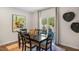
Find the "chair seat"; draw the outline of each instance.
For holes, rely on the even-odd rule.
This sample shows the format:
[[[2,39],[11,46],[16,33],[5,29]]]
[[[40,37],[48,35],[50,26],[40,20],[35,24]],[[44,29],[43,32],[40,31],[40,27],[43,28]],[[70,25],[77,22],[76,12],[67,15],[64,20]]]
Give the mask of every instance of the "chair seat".
[[[45,50],[46,46],[45,44],[41,44],[41,48],[44,48]],[[50,46],[50,44],[48,44],[47,47],[48,49]]]
[[[46,45],[46,42],[48,41],[45,41],[40,44],[45,45]],[[50,43],[52,41],[50,40],[47,42]]]
[[[33,41],[32,40],[32,44],[37,45],[35,46],[39,46],[39,44]]]

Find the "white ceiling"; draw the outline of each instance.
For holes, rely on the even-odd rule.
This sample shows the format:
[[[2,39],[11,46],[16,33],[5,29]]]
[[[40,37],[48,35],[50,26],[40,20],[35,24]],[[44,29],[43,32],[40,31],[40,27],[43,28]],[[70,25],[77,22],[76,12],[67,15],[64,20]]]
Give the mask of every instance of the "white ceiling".
[[[46,8],[48,7],[15,7],[18,9],[25,10],[23,11],[33,12],[39,10],[41,10]]]

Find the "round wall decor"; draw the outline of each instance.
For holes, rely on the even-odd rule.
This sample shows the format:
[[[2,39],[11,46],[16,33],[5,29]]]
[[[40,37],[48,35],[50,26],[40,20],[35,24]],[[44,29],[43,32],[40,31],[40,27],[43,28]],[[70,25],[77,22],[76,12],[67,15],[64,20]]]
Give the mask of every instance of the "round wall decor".
[[[71,24],[71,28],[74,32],[79,33],[79,22],[74,22]]]
[[[63,14],[63,19],[68,22],[72,21],[74,19],[75,15],[75,13],[73,12],[68,12]]]

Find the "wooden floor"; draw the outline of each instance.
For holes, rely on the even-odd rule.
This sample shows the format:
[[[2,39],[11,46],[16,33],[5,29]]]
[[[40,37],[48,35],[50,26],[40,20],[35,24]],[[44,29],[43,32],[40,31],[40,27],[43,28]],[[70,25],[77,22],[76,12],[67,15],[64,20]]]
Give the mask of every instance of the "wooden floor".
[[[20,51],[22,50],[18,48],[18,43],[17,43],[10,45],[6,46],[2,46],[0,47],[0,51]]]
[[[13,44],[2,46],[0,47],[0,51],[21,51],[21,49],[19,49],[18,44],[19,43],[15,43]],[[79,51],[79,50],[68,47],[60,45],[56,46],[65,50],[59,50],[62,51]]]

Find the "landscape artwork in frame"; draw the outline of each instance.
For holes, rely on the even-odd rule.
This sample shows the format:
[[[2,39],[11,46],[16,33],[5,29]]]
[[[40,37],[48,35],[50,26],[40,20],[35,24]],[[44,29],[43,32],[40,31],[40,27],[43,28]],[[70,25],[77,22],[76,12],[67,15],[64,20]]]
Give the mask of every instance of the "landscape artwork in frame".
[[[13,18],[12,21],[12,31],[15,32],[20,30],[21,29],[25,27],[26,23],[26,21],[25,16],[18,15],[14,15],[13,13],[12,18]]]

